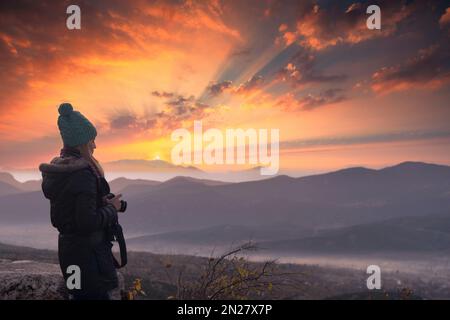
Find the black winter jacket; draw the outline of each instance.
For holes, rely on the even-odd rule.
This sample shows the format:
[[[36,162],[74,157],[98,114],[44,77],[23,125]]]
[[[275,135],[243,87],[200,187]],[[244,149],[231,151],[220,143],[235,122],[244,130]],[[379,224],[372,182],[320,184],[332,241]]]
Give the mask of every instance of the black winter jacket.
[[[62,149],[60,157],[54,158],[50,164],[40,164],[40,170],[43,176],[42,189],[46,198],[50,200],[50,209],[51,223],[60,233],[58,241],[58,253],[61,270],[66,281],[70,274],[66,274],[68,266],[75,265],[79,266],[81,271],[81,290],[74,289],[70,292],[82,296],[99,296],[106,291],[116,288],[118,284],[117,276],[111,251],[112,245],[108,238],[107,233],[108,228],[117,223],[117,211],[113,205],[105,203],[103,199],[109,192],[109,186],[105,179],[97,176],[87,160],[83,159],[77,150],[69,149]]]

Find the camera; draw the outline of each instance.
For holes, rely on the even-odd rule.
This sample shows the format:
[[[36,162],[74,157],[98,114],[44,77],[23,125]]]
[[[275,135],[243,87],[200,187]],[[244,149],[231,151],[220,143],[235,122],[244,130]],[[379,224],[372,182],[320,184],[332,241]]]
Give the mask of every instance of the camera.
[[[127,202],[123,200],[121,200],[120,202],[121,204],[121,208],[120,206],[119,212],[125,212],[127,208]],[[111,199],[115,197],[115,194],[111,193],[106,196],[107,199]]]

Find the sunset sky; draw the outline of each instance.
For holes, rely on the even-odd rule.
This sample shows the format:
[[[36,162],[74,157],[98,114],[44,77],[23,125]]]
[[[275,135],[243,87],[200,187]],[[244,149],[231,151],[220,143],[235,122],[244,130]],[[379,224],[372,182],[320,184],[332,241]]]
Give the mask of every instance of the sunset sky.
[[[253,128],[280,129],[280,167],[285,170],[318,171],[353,166],[381,167],[409,160],[450,164],[450,9],[447,1],[292,1],[260,0],[168,1],[140,0],[132,1],[110,0],[84,1],[0,1],[0,169],[34,168],[58,154],[62,142],[56,125],[58,104],[68,101],[96,125],[98,132],[96,156],[103,162],[124,159],[162,159],[170,162],[171,132],[180,126],[192,130],[193,120],[203,120],[204,128]],[[81,7],[81,30],[67,30],[66,25],[66,7],[75,3]],[[378,4],[381,9],[381,30],[368,30],[366,9],[369,4]]]

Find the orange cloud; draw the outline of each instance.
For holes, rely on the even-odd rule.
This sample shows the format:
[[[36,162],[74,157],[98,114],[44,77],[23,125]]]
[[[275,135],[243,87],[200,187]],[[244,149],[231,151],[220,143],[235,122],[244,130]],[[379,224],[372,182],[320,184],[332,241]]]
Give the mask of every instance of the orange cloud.
[[[219,3],[186,3],[180,6],[162,1],[124,3],[113,1],[99,1],[94,7],[88,2],[81,2],[83,22],[81,31],[68,31],[65,27],[65,15],[55,13],[65,11],[62,4],[46,5],[45,1],[25,4],[20,13],[15,6],[5,6],[1,13],[0,53],[3,75],[0,87],[0,107],[3,111],[0,116],[0,123],[17,122],[18,117],[12,116],[25,112],[33,115],[35,109],[50,108],[49,115],[60,101],[85,96],[75,103],[82,108],[92,104],[85,101],[95,98],[96,117],[101,118],[100,111],[113,100],[107,96],[117,96],[118,88],[135,90],[140,99],[133,98],[132,104],[145,104],[148,99],[138,87],[150,89],[155,83],[170,86],[171,72],[179,74],[181,70],[190,68],[187,63],[205,62],[198,65],[197,74],[190,79],[203,78],[206,82],[208,77],[240,37],[239,32],[227,26],[221,19]],[[87,98],[85,93],[93,89],[87,88],[87,83],[94,86],[99,95]],[[198,87],[189,83],[186,91],[199,91]],[[58,19],[45,19],[53,15]],[[99,107],[98,100],[104,100]],[[229,39],[223,44],[222,39]],[[54,98],[42,100],[49,96]],[[97,96],[104,93],[103,98]]]
[[[445,12],[441,17],[439,20],[439,23],[441,26],[442,27],[448,26],[450,23],[450,7],[448,7]]]
[[[366,21],[368,16],[366,13],[366,6],[359,3],[352,4],[345,9],[341,8],[341,3],[337,3],[331,6],[325,8],[313,3],[303,9],[299,17],[294,30],[289,30],[283,27],[279,29],[282,38],[287,46],[295,41],[304,46],[320,50],[343,43],[355,44],[373,38],[390,36],[396,29],[396,25],[410,14],[413,10],[412,5],[408,6],[403,6],[400,2],[388,1],[383,1],[377,5],[382,8],[382,29],[374,31],[367,28]]]
[[[450,82],[450,69],[448,62],[450,58],[450,54],[448,48],[448,44],[441,44],[439,45],[434,45],[419,51],[415,57],[402,64],[390,67],[385,67],[379,70],[372,75],[372,88],[376,93],[385,94],[396,91],[400,91],[414,89],[436,89]]]
[[[170,131],[174,128],[192,126],[192,121],[201,119],[210,126],[227,127],[283,128],[283,136],[294,139],[301,137],[340,134],[353,134],[386,126],[387,119],[367,126],[367,118],[380,119],[377,103],[391,97],[375,96],[373,103],[352,98],[347,101],[348,78],[353,82],[366,83],[375,69],[382,65],[393,66],[378,70],[371,83],[374,91],[380,93],[422,87],[437,87],[448,83],[444,40],[439,48],[421,53],[414,63],[391,62],[397,55],[367,58],[351,47],[332,48],[339,44],[352,44],[379,37],[381,52],[393,44],[390,36],[396,36],[397,24],[405,19],[414,6],[409,4],[403,9],[396,1],[381,2],[383,31],[368,32],[365,28],[366,15],[361,4],[345,5],[329,2],[329,7],[316,5],[314,1],[164,1],[80,0],[76,3],[82,8],[82,30],[68,31],[65,26],[65,2],[16,0],[2,2],[0,13],[0,64],[2,75],[0,82],[0,165],[32,165],[47,160],[57,152],[61,143],[56,123],[58,103],[68,101],[95,123],[99,132],[98,142],[100,159],[109,161],[124,158],[153,158],[156,153],[164,157],[170,147]],[[441,3],[423,22],[421,14],[413,17],[427,27],[422,34],[405,23],[399,37],[404,35],[435,39],[447,22],[446,6]],[[423,126],[435,126],[435,119],[448,119],[446,111],[435,109]],[[390,125],[411,125],[400,112],[389,117]],[[416,111],[424,109],[418,104],[443,98],[431,95],[417,102]],[[386,107],[401,104],[403,100],[382,101]],[[362,103],[373,105],[364,109],[364,115],[358,114]],[[345,58],[333,51],[342,49],[348,54]],[[278,44],[291,44],[288,48],[275,44],[278,36]],[[314,112],[297,112],[314,108]],[[333,104],[334,108],[321,108]],[[362,94],[354,90],[353,95]]]

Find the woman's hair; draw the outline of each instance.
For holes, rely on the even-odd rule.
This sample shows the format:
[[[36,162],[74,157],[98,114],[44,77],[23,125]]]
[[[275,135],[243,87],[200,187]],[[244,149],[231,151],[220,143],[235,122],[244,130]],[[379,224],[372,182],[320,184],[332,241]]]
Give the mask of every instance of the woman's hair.
[[[98,173],[101,177],[104,177],[104,171],[97,159],[95,159],[89,149],[89,143],[75,147],[80,151],[82,157],[88,161],[94,166]]]

